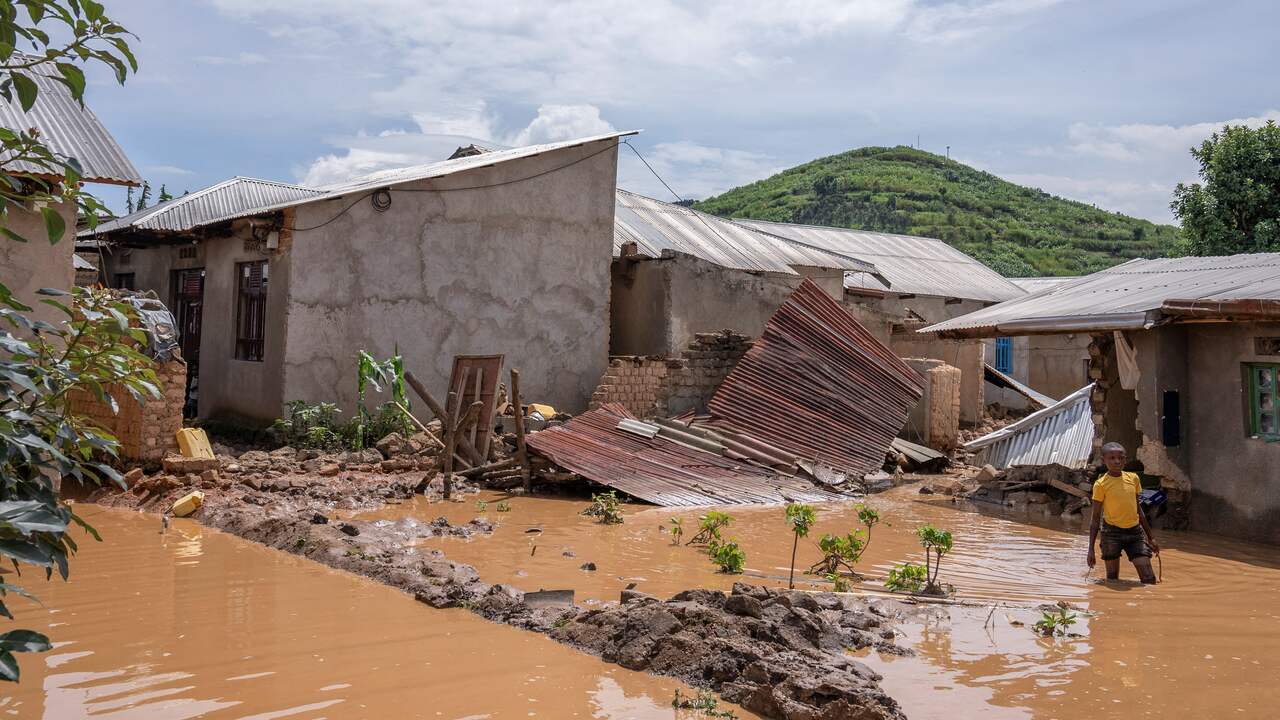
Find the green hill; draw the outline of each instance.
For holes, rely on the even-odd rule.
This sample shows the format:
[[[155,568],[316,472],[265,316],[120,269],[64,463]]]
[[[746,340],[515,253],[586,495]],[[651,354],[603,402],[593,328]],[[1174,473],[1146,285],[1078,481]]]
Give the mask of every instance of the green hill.
[[[993,175],[931,153],[901,146],[892,148],[867,147],[819,159],[695,204],[698,209],[717,215],[899,233],[941,239],[975,257],[1006,276],[1073,275],[1091,272],[1137,257],[1162,257],[1179,236],[1178,228],[1110,212],[1002,180]]]

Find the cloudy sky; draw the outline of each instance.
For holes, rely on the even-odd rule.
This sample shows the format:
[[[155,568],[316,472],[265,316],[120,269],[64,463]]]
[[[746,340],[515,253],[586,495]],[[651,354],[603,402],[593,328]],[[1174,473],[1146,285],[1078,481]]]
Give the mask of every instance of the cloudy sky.
[[[813,158],[868,145],[920,144],[1016,182],[1157,221],[1168,221],[1171,186],[1196,174],[1187,149],[1222,124],[1280,119],[1280,85],[1275,79],[1280,3],[1172,0],[785,0],[576,2],[371,0],[105,0],[110,13],[136,34],[141,71],[122,88],[99,74],[87,99],[152,184],[194,190],[234,175],[313,183],[333,182],[382,168],[444,159],[455,146],[476,140],[504,146],[543,142],[620,129],[645,130],[633,143],[682,197],[701,198]],[[624,147],[619,184],[664,200],[671,197]]]

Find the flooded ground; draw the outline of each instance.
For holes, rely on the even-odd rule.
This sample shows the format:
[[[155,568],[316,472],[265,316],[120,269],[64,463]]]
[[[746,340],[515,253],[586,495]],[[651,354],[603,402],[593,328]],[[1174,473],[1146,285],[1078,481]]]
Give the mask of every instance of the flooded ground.
[[[869,500],[887,522],[877,527],[863,564],[868,575],[881,578],[895,562],[923,559],[912,532],[918,525],[931,522],[956,533],[955,550],[943,563],[942,579],[955,585],[960,598],[986,602],[986,607],[940,607],[935,621],[903,624],[917,658],[867,656],[862,659],[886,676],[882,684],[912,718],[982,718],[1274,717],[1280,662],[1274,650],[1280,646],[1280,567],[1271,548],[1194,533],[1160,532],[1164,583],[1151,588],[1132,583],[1132,567],[1124,563],[1121,583],[1104,583],[1099,569],[1087,575],[1085,527],[1049,520],[1017,522],[954,507],[949,499],[925,499],[908,486]],[[688,539],[700,513],[627,505],[625,524],[605,527],[578,515],[585,501],[518,497],[507,499],[511,512],[495,513],[497,494],[486,493],[486,515],[502,524],[492,536],[470,540],[430,540],[452,559],[475,565],[488,582],[510,582],[527,589],[574,588],[582,599],[615,600],[627,583],[661,597],[695,585],[728,588],[736,578],[716,573],[704,554],[692,547],[672,546],[669,535],[658,530],[673,516],[683,517]],[[725,535],[737,538],[747,553],[748,576],[784,585],[792,545],[780,507],[731,510],[737,520]],[[1098,615],[1080,619],[1072,629],[1083,637],[1051,640],[1036,637],[1028,628],[1040,615],[1034,606],[1063,599]],[[476,502],[427,504],[418,499],[368,517],[468,520],[477,514]],[[847,532],[857,520],[851,505],[821,507],[812,540],[802,541],[796,566],[805,568],[820,556],[814,541],[825,532]],[[597,565],[595,573],[579,569],[586,561]]]
[[[464,610],[434,610],[395,590],[180,519],[162,535],[157,517],[87,506],[82,508],[106,542],[83,541],[69,583],[28,578],[27,585],[45,603],[43,608],[10,596],[20,626],[47,632],[56,645],[49,653],[21,656],[22,682],[2,689],[0,715],[19,718],[167,720],[186,718],[529,718],[673,718],[673,691],[693,692],[678,682],[624,670],[560,645],[540,635],[486,622]],[[757,717],[735,708],[739,718]]]

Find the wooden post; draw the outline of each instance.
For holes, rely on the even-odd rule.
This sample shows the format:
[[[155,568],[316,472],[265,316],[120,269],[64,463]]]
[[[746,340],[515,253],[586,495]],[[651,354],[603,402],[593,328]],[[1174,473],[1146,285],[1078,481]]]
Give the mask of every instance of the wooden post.
[[[450,412],[456,411],[457,395],[451,391],[447,399],[449,411],[437,416],[441,418],[444,435],[444,457],[442,469],[443,479],[443,496],[446,500],[450,498],[451,493],[454,453],[456,442],[456,434]]]
[[[418,379],[409,371],[405,371],[405,380],[410,386],[423,400],[442,424],[442,432],[447,432],[448,427],[453,420],[449,409],[440,406]],[[484,465],[485,461],[472,443],[465,438],[460,438],[456,446],[473,466]]]
[[[409,409],[399,402],[393,403],[402,411],[417,428],[433,442],[443,448],[444,446],[442,441],[429,431],[430,430],[412,414]]]
[[[483,367],[477,367],[474,388],[473,398],[476,403],[480,402],[483,385],[484,371]],[[469,434],[472,444],[479,451],[483,447],[487,447],[487,443],[479,442],[481,439],[479,424],[479,415],[476,422],[470,429]],[[489,457],[482,457],[480,464],[488,462]],[[481,404],[481,411],[483,408],[483,404]],[[493,432],[490,428],[488,432]]]
[[[444,475],[443,492],[443,497],[448,500],[451,495],[453,478],[452,467],[452,456],[457,444],[467,431],[469,425],[475,423],[479,414],[483,404],[478,401],[473,403],[449,432],[450,439],[446,450],[448,457],[447,463],[450,470]],[[456,404],[454,400],[454,393],[450,393],[451,403]]]
[[[519,379],[519,370],[512,368],[510,372],[512,401],[514,412],[517,441],[517,456],[521,469],[521,475],[523,487],[526,492],[531,491],[531,475],[526,442],[524,420],[524,412],[521,402]]]

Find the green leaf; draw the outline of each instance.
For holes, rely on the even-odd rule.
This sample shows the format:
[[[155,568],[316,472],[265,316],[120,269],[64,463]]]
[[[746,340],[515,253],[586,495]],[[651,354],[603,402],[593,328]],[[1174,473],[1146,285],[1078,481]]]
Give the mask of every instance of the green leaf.
[[[66,224],[60,213],[56,209],[46,207],[41,209],[41,213],[44,219],[46,230],[50,244],[55,244],[61,240],[66,230]]]
[[[19,629],[0,634],[0,649],[15,652],[45,652],[53,647],[46,635],[30,630]]]
[[[23,74],[14,71],[11,76],[15,88],[18,94],[20,104],[24,112],[29,111],[33,106],[38,94],[38,88],[35,82],[29,77]]]
[[[17,682],[19,678],[19,668],[16,660],[11,652],[4,651],[0,653],[0,679],[13,682]]]
[[[67,85],[71,92],[72,97],[79,101],[83,102],[83,96],[85,89],[86,81],[83,71],[77,66],[70,63],[57,63],[56,66],[62,77],[63,82]]]
[[[0,554],[8,557],[14,560],[42,567],[50,567],[53,563],[51,555],[47,548],[19,540],[0,540]]]
[[[101,542],[102,538],[97,530],[78,515],[73,513],[72,520],[94,539],[96,541]]]

